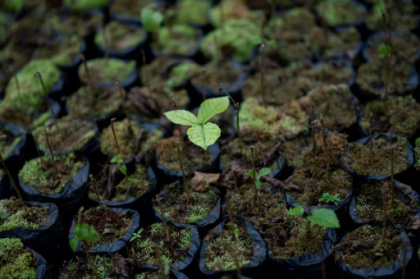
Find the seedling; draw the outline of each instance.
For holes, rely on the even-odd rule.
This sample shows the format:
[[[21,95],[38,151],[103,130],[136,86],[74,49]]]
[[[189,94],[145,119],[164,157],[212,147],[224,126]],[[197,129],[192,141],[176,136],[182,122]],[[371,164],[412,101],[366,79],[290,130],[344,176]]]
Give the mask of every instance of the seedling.
[[[319,202],[324,203],[330,203],[335,205],[336,206],[338,205],[340,201],[339,194],[331,195],[330,193],[326,192],[324,192],[318,200]]]
[[[260,178],[269,174],[270,174],[271,170],[270,168],[266,167],[260,169],[258,173],[257,172],[255,169],[255,165],[253,157],[253,148],[251,145],[251,154],[253,169],[250,170],[245,174],[251,177],[254,181],[255,189],[255,196],[256,194],[258,192],[256,191],[261,189],[261,183]]]
[[[144,228],[140,228],[137,233],[135,232],[134,232],[132,237],[130,238],[130,242],[132,242],[136,240],[136,239],[140,239],[141,235],[141,234],[144,230]]]
[[[59,127],[56,118],[56,117],[52,108],[51,104],[49,100],[47,91],[44,84],[41,74],[39,72],[35,72],[34,76],[39,79],[43,89],[47,103],[49,109],[54,122],[57,127],[58,129]]]
[[[120,96],[122,103],[122,107],[123,111],[127,118],[129,117],[129,113],[128,115],[127,112],[126,108],[124,104],[124,93],[121,86],[120,86],[118,81],[116,81],[115,84],[118,88]],[[127,126],[129,135],[134,136],[134,129],[132,127],[131,122],[128,118],[128,122]]]
[[[234,105],[236,112],[236,126],[237,134],[239,142],[240,148],[240,152],[242,155],[242,147],[243,145],[241,136],[240,132],[239,117],[239,112],[240,106],[239,102],[236,102],[233,98],[229,93],[229,92],[223,90],[223,88],[219,83],[219,92],[222,92],[226,94],[232,102]]]
[[[197,116],[186,110],[175,110],[164,113],[167,118],[175,124],[181,125],[192,126],[187,131],[188,138],[195,144],[206,150],[208,146],[214,144],[221,134],[221,131],[218,125],[207,121],[215,115],[223,112],[229,107],[229,101],[228,97],[219,97],[206,100],[201,104]]]
[[[306,224],[305,228],[301,228],[300,231],[309,231],[311,226],[310,222],[319,226],[327,228],[340,228],[339,221],[334,211],[330,209],[324,208],[318,208],[311,211],[306,218]],[[293,208],[292,208],[287,211],[287,215],[300,216],[304,216],[304,211],[303,206],[299,205]]]
[[[114,139],[118,152],[118,156],[114,156],[110,161],[112,163],[116,163],[118,164],[118,168],[120,171],[120,172],[124,174],[127,179],[127,168],[125,164],[124,163],[123,158],[117,139],[113,123],[113,122],[117,119],[113,118],[111,120],[111,127]]]
[[[154,32],[158,30],[163,22],[164,18],[163,14],[160,12],[155,10],[155,5],[151,4],[143,8],[141,12],[141,20],[143,28],[150,32]]]

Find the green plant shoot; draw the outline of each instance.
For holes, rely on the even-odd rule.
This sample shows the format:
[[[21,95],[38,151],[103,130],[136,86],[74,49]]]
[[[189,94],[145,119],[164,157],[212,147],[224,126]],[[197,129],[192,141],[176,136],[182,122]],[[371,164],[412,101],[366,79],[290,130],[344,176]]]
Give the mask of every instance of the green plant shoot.
[[[329,228],[340,228],[339,220],[338,219],[334,211],[330,209],[324,208],[318,208],[311,211],[310,215],[307,216],[307,220],[311,221],[313,223],[322,227]],[[288,210],[287,213],[288,215],[301,216],[303,217],[304,213],[304,208],[300,205],[297,206]]]
[[[218,98],[207,99],[201,104],[198,112],[198,116],[196,116],[192,113],[186,110],[175,110],[164,113],[167,118],[172,122],[179,125],[192,126],[187,131],[188,138],[195,144],[206,150],[208,146],[214,144],[221,134],[221,131],[218,125],[207,121],[215,115],[223,112],[229,107],[229,101],[228,97],[216,97]]]
[[[340,201],[339,194],[331,195],[330,193],[326,192],[324,192],[318,200],[319,202],[324,203],[329,203],[333,204],[337,206],[338,205]]]
[[[266,167],[261,169],[260,170],[258,173],[253,169],[247,172],[246,174],[255,180],[255,185],[256,189],[260,190],[261,188],[261,183],[260,178],[263,176],[270,174],[271,170],[270,168]]]
[[[386,44],[381,44],[379,48],[380,54],[384,57],[385,57],[392,51],[392,47],[390,45]]]
[[[75,237],[70,240],[69,244],[73,252],[76,252],[76,248],[80,240],[81,241],[98,241],[100,238],[100,236],[93,226],[85,223],[81,224],[76,224],[74,231]]]
[[[117,155],[119,156],[114,156],[110,161],[110,163],[116,163],[118,166],[119,171],[125,175],[127,175],[127,168],[123,161],[123,159],[121,155]]]
[[[146,30],[150,32],[154,32],[158,30],[159,29],[164,18],[163,14],[158,11],[155,10],[156,6],[157,5],[151,4],[142,9],[141,14],[141,21],[143,26]]]
[[[140,238],[142,231],[143,233],[144,228],[140,228],[137,233],[135,232],[134,232],[132,237],[130,238],[130,242],[134,242],[133,241]]]

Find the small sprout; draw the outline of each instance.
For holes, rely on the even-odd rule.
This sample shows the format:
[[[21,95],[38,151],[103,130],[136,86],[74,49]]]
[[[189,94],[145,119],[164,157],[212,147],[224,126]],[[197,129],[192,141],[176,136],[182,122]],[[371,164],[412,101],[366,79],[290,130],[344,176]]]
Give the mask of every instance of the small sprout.
[[[381,44],[379,48],[380,53],[383,57],[387,57],[388,55],[392,50],[392,49],[391,45],[387,44]]]
[[[134,232],[132,237],[130,238],[130,242],[134,242],[133,241],[140,238],[142,231],[143,233],[144,228],[140,228],[137,233],[135,232]]]
[[[186,110],[176,110],[165,112],[165,116],[172,122],[179,125],[192,126],[187,130],[187,134],[191,142],[206,150],[208,146],[214,144],[221,134],[221,131],[218,125],[207,121],[211,119],[215,115],[224,112],[229,106],[229,97],[218,97],[216,98],[208,99],[201,103],[197,116]]]
[[[338,219],[334,211],[330,209],[324,208],[318,208],[313,210],[312,210],[310,214],[307,216],[307,221],[311,221],[313,223],[322,227],[329,228],[340,228],[339,220]],[[299,216],[303,217],[304,213],[304,208],[300,205],[297,206],[293,208],[292,208],[287,211],[287,215]]]
[[[79,242],[89,241],[90,242],[98,241],[100,238],[100,236],[93,226],[85,223],[81,224],[76,224],[74,231],[75,237],[70,240],[69,244],[73,252],[76,252],[76,248]]]
[[[120,171],[122,173],[125,175],[127,175],[127,168],[125,164],[124,163],[123,159],[121,155],[119,155],[111,158],[110,163],[117,164]]]
[[[318,200],[319,202],[324,203],[329,203],[333,204],[337,206],[338,205],[340,201],[339,194],[331,195],[330,193],[326,192],[324,192]]]
[[[266,167],[265,167],[261,169],[260,170],[258,173],[253,169],[247,172],[246,174],[255,180],[255,186],[257,190],[260,190],[261,188],[261,183],[260,179],[262,176],[266,176],[266,175],[270,174],[271,170],[270,168]]]

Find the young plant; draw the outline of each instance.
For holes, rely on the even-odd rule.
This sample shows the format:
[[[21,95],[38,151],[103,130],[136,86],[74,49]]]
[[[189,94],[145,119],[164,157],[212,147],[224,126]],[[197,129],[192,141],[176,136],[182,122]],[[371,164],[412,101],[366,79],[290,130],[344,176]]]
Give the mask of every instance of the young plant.
[[[305,228],[301,228],[301,231],[309,231],[311,226],[310,222],[319,226],[327,228],[340,228],[339,221],[334,211],[330,209],[324,208],[318,208],[311,211],[306,218],[306,224]],[[303,206],[299,205],[293,208],[292,208],[287,211],[287,215],[300,216],[304,216],[304,211]]]
[[[338,205],[340,201],[339,194],[331,195],[330,193],[326,192],[324,192],[318,200],[319,202],[324,203],[330,203],[335,205],[336,206]]]
[[[229,106],[229,97],[218,97],[216,98],[208,99],[201,103],[197,116],[186,110],[175,110],[164,113],[167,118],[172,122],[179,125],[192,126],[187,131],[188,138],[195,144],[206,150],[208,146],[214,144],[221,134],[221,131],[218,125],[207,121],[215,115],[224,112]]]
[[[271,169],[267,167],[263,167],[265,168],[261,168],[258,173],[257,173],[255,169],[250,170],[245,174],[247,175],[254,179],[254,184],[256,189],[259,190],[261,189],[261,180],[260,182],[261,177],[268,175],[271,171]]]

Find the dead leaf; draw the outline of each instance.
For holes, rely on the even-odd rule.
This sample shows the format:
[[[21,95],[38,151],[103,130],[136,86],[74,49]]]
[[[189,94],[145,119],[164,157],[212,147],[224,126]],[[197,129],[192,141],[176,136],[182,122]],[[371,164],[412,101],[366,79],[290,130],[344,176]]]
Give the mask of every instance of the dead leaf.
[[[114,267],[114,271],[116,275],[123,276],[127,278],[134,278],[135,264],[135,260],[130,258],[126,258],[122,257],[119,253],[116,253],[113,258]]]
[[[205,173],[196,171],[195,173],[194,171],[194,176],[191,181],[191,186],[193,190],[197,191],[202,193],[207,191],[206,185],[207,183],[210,185],[214,184],[218,184],[219,178],[220,180],[221,174],[219,173]]]

